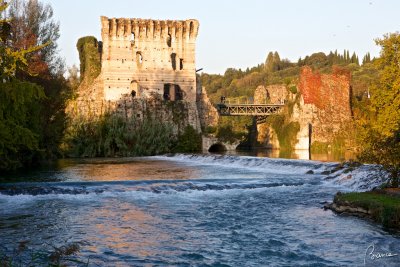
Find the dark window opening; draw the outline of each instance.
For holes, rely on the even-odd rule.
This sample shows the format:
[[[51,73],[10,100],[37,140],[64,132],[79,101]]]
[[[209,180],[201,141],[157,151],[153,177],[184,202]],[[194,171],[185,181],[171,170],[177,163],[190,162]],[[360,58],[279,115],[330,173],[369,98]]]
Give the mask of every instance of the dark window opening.
[[[209,149],[208,151],[214,153],[219,153],[227,151],[226,147],[222,144],[218,143],[217,144],[213,144]]]
[[[142,65],[143,61],[143,58],[141,52],[136,52],[136,59],[137,63],[139,66]]]
[[[131,45],[132,46],[134,46],[135,42],[135,35],[132,31],[130,39]]]
[[[173,70],[176,70],[176,53],[172,53],[171,56],[171,62]]]
[[[193,22],[190,22],[189,33],[191,35],[192,35],[194,30],[194,26]]]
[[[169,100],[174,101],[183,100],[183,92],[180,87],[179,85],[173,84],[164,84],[164,91],[163,96],[164,100]]]
[[[137,81],[131,81],[130,87],[131,93],[132,98],[139,97],[138,93],[139,91],[139,85]]]
[[[172,41],[171,36],[172,35],[168,34],[167,39],[167,43],[168,47],[171,47]]]
[[[180,70],[183,70],[183,59],[180,59]]]

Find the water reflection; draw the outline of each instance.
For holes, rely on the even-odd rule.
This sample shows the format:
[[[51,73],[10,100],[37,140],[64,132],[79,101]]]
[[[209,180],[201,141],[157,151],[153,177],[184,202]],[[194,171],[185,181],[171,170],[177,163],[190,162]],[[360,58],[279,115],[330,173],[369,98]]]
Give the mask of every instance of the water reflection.
[[[92,209],[89,213],[85,215],[88,224],[93,226],[87,236],[91,245],[85,248],[95,253],[135,255],[137,257],[141,257],[146,258],[153,255],[155,251],[160,251],[163,243],[173,238],[169,233],[162,231],[162,229],[156,226],[163,223],[160,219],[149,214],[130,203],[121,203],[111,199],[110,202],[97,209]],[[97,244],[103,244],[101,252]],[[109,208],[114,205],[113,209]]]
[[[311,160],[327,162],[337,162],[354,159],[356,158],[354,153],[350,151],[340,152],[328,152],[324,153],[318,152],[319,153],[311,152],[308,150],[300,150],[284,151],[276,149],[273,150],[269,149],[254,149],[256,150],[236,151],[228,151],[222,154],[245,156],[265,157],[274,158],[296,159],[307,160]]]
[[[199,176],[198,171],[193,168],[184,167],[175,163],[155,160],[151,158],[142,157],[140,158],[104,158],[82,159],[63,159],[59,160],[53,164],[36,170],[24,170],[6,175],[0,174],[0,183],[5,182],[51,182],[74,181],[121,181],[138,180],[185,179],[192,179]]]
[[[126,158],[124,159],[91,159],[75,161],[75,164],[71,164],[71,160],[61,160],[59,164],[63,169],[67,179],[65,180],[94,181],[117,181],[140,180],[176,179],[191,179],[196,177],[198,171],[193,168],[184,167],[170,162],[158,161],[140,158]]]

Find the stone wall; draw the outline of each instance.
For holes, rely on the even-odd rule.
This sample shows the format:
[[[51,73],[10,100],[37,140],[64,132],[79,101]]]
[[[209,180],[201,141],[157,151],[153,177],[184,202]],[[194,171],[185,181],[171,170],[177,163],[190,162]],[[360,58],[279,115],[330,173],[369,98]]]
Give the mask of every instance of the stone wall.
[[[275,85],[270,85],[266,87],[266,89],[268,93],[269,103],[274,104],[278,104],[283,103],[283,101],[287,98],[288,92],[285,85],[279,84]]]
[[[219,115],[217,110],[212,104],[210,100],[204,87],[200,90],[200,94],[198,94],[197,109],[198,109],[199,117],[202,129],[206,129],[209,126],[217,126],[219,119]]]
[[[257,143],[263,147],[271,149],[279,149],[279,143],[276,135],[272,128],[266,123],[257,124]],[[254,104],[261,104],[270,103],[270,96],[272,95],[275,97],[280,92],[276,92],[272,91],[276,88],[279,88],[279,84],[278,86],[267,86],[269,87],[262,86],[258,86],[254,93]]]

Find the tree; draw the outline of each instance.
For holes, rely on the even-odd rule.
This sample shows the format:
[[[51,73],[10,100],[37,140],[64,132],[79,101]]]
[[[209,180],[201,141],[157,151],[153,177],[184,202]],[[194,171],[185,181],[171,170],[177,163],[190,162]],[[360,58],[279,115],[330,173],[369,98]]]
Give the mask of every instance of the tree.
[[[8,17],[9,17],[12,31],[11,34],[11,41],[14,47],[21,49],[25,49],[28,47],[37,45],[48,44],[42,49],[29,55],[29,62],[30,72],[44,76],[44,74],[54,75],[65,73],[64,62],[58,55],[58,48],[57,41],[60,37],[59,28],[59,23],[53,19],[53,8],[48,4],[44,4],[36,0],[14,0],[10,6]]]
[[[41,100],[45,98],[43,88],[35,84],[18,80],[15,76],[17,71],[24,71],[28,65],[26,56],[37,51],[43,46],[35,46],[24,49],[16,49],[10,45],[9,39],[12,28],[7,19],[0,19],[1,36],[0,41],[0,170],[7,169],[5,170],[15,169],[24,165],[30,165],[40,153],[39,143],[40,137],[40,115],[41,109],[39,104]],[[3,18],[3,12],[9,6],[2,0],[0,0],[0,17]]]
[[[351,63],[355,63],[355,64],[359,65],[359,61],[357,56],[355,52],[353,52],[353,53],[350,60]]]
[[[306,56],[306,57],[304,60],[304,65],[314,66],[315,67],[320,68],[329,65],[329,61],[327,56],[322,52],[317,52],[319,53],[314,53],[310,56]]]
[[[370,53],[368,52],[363,58],[362,63],[363,65],[371,62]]]
[[[271,72],[280,70],[280,62],[281,62],[279,54],[275,50],[275,52],[270,51],[272,52],[269,52],[267,57],[265,63],[264,67],[267,72]]]
[[[380,70],[379,80],[371,89],[371,101],[368,115],[359,121],[361,129],[360,133],[361,149],[360,159],[369,162],[380,164],[390,173],[392,186],[398,187],[400,172],[400,34],[398,32],[386,35],[381,39],[377,39],[376,43],[382,47],[380,57],[374,62]]]

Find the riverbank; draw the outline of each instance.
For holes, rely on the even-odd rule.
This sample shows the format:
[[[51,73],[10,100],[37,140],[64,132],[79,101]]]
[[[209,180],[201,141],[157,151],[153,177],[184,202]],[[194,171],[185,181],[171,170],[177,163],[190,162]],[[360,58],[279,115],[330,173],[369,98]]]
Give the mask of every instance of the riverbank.
[[[343,193],[339,192],[335,195],[333,203],[330,204],[324,207],[340,214],[347,214],[370,219],[382,225],[387,228],[400,230],[400,188],[388,188],[386,189],[380,189],[364,192],[359,192]]]

